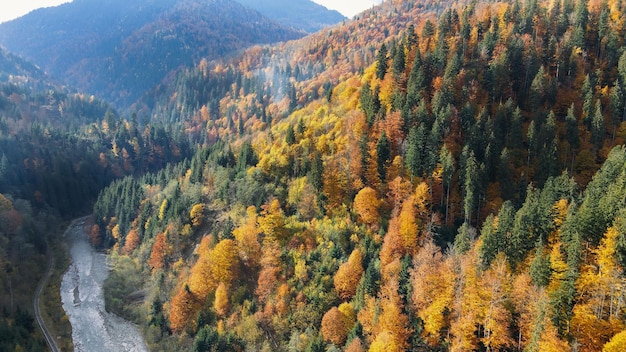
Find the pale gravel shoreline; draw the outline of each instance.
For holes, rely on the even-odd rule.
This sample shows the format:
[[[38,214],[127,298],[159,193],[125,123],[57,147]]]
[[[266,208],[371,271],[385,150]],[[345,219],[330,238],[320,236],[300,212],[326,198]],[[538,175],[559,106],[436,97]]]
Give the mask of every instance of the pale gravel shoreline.
[[[72,263],[63,276],[61,286],[61,297],[63,306],[72,326],[72,338],[75,352],[114,351],[143,352],[148,350],[138,329],[135,325],[114,314],[105,311],[102,285],[109,273],[106,264],[106,256],[94,251],[87,240],[87,236],[83,230],[84,220],[73,221],[65,234],[66,240],[70,248]],[[74,305],[74,287],[78,287],[79,304]]]

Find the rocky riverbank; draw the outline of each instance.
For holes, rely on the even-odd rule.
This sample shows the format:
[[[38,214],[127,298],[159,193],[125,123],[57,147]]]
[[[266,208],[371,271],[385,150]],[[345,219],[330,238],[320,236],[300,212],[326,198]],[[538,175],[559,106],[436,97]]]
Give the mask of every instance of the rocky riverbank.
[[[109,273],[106,263],[106,256],[93,250],[84,231],[84,219],[72,223],[66,234],[72,259],[72,263],[64,275],[61,286],[61,295],[63,307],[69,317],[72,328],[72,338],[76,352],[89,351],[117,351],[140,352],[148,350],[139,331],[135,325],[114,314],[106,312],[105,307],[102,286]]]

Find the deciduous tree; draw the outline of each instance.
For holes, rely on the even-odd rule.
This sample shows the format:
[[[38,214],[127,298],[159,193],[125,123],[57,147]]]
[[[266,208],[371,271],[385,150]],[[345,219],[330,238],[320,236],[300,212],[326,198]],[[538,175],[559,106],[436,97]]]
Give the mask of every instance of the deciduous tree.
[[[219,316],[225,316],[228,311],[229,307],[228,288],[222,281],[218,286],[215,293],[214,308],[216,312]]]
[[[610,341],[606,343],[603,347],[602,351],[605,352],[622,352],[624,348],[625,345],[626,347],[626,330],[623,331],[613,336]]]
[[[445,327],[449,326],[449,322],[446,318],[446,313],[451,307],[454,295],[454,270],[452,258],[445,258],[438,247],[434,243],[430,237],[415,255],[411,272],[411,281],[413,289],[411,298],[417,314],[424,323],[424,328],[421,334],[427,342],[432,346],[438,346],[440,339],[440,334]]]
[[[204,220],[205,208],[206,207],[202,204],[194,204],[190,212],[190,219],[193,226],[198,227],[202,225]]]
[[[165,264],[165,259],[167,255],[167,242],[165,233],[159,233],[156,237],[155,241],[153,245],[149,260],[148,259],[148,264],[152,270],[156,270],[164,268]]]
[[[347,332],[346,327],[344,321],[344,316],[337,307],[333,307],[325,313],[322,319],[321,328],[321,332],[324,339],[325,340],[339,346],[343,345],[346,339],[348,331]]]
[[[625,312],[624,301],[624,287],[626,287],[626,280],[623,276],[623,270],[618,264],[615,257],[616,241],[619,234],[615,227],[610,227],[606,232],[597,249],[593,251],[596,257],[595,263],[584,267],[577,283],[579,295],[577,302],[574,308],[574,314],[572,320],[573,333],[583,348],[590,350],[598,350],[615,334],[624,329],[625,325],[619,318]]]
[[[350,255],[348,261],[342,264],[337,271],[334,277],[334,284],[335,290],[340,298],[347,300],[351,298],[355,293],[363,272],[362,261],[362,256],[360,251],[357,247]]]
[[[249,206],[246,212],[247,216],[242,225],[232,231],[235,238],[240,258],[245,265],[252,268],[258,266],[261,256],[261,246],[259,242],[259,236],[261,232],[257,222],[257,215],[255,206]]]
[[[264,205],[261,215],[258,219],[259,226],[265,235],[267,240],[273,241],[277,241],[284,244],[287,240],[288,231],[285,227],[285,216],[278,199],[274,199],[269,204]]]
[[[175,333],[179,333],[183,331],[189,322],[195,305],[195,299],[188,286],[185,285],[179,289],[177,293],[172,299],[169,315],[170,327]]]
[[[354,208],[359,215],[362,221],[366,224],[372,226],[377,223],[380,219],[378,209],[380,205],[380,201],[377,197],[376,191],[370,187],[365,187],[356,194],[354,201]]]
[[[130,254],[137,248],[140,243],[141,239],[140,240],[139,234],[135,229],[131,229],[128,234],[127,234],[122,252],[125,254]]]

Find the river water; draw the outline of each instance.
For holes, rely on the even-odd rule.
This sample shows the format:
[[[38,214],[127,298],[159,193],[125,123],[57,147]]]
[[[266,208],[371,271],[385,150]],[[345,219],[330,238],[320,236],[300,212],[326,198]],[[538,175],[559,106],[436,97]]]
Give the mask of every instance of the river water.
[[[84,219],[80,219],[73,222],[65,233],[66,240],[70,248],[72,263],[62,278],[61,289],[62,304],[72,326],[72,336],[75,352],[103,352],[112,351],[142,352],[148,350],[139,331],[135,325],[114,314],[105,311],[104,300],[102,286],[109,273],[106,263],[106,255],[95,252],[88,242],[87,235],[84,231]]]

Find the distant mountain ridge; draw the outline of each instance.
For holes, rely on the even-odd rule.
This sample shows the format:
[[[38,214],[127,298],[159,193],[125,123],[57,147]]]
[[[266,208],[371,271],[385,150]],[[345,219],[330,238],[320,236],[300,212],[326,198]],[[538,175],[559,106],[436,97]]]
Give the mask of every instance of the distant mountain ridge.
[[[256,10],[265,16],[275,20],[282,24],[311,33],[316,32],[324,28],[338,23],[347,18],[335,10],[330,10],[323,6],[309,0],[236,0],[240,3]]]
[[[87,0],[76,0],[71,3],[51,8],[40,9],[18,19],[0,25],[0,44],[40,66],[53,77],[59,77],[69,84],[89,93],[99,95],[122,107],[127,106],[173,71],[182,66],[191,65],[203,58],[213,59],[255,44],[270,43],[294,39],[304,36],[303,32],[287,28],[232,0],[138,0],[134,1],[114,0],[103,1]]]
[[[25,84],[29,85],[40,84],[46,84],[47,77],[43,71],[35,65],[28,61],[0,47],[0,84],[4,83]]]

